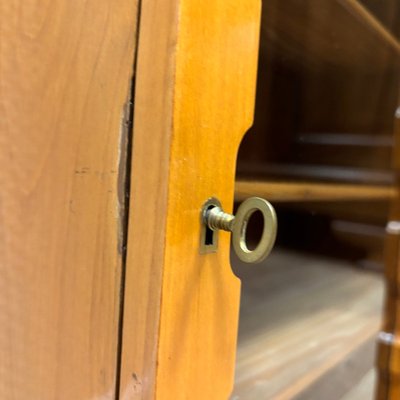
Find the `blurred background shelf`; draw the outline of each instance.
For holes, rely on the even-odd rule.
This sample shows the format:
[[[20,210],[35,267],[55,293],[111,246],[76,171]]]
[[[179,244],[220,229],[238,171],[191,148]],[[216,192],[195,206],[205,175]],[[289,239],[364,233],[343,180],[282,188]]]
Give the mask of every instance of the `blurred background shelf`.
[[[390,15],[391,10],[389,4],[370,0],[306,0],[302,1],[290,0],[280,1],[279,0],[266,1],[263,10],[263,17],[265,21],[262,31],[262,44],[268,44],[268,49],[279,55],[290,58],[294,65],[310,68],[315,68],[322,61],[332,66],[345,67],[378,68],[387,63],[388,58],[393,57],[400,54],[400,45],[398,39],[399,28],[394,25],[395,15]]]
[[[238,203],[251,196],[260,196],[272,202],[278,214],[278,250],[261,267],[247,268],[232,259],[232,263],[243,284],[235,391],[231,399],[316,400],[369,400],[373,399],[375,338],[380,324],[383,286],[385,227],[399,195],[400,125],[399,91],[400,85],[400,4],[398,0],[263,0],[256,101],[254,123],[244,138],[238,154],[235,199]],[[248,239],[254,239],[262,233],[256,218],[250,218],[247,230]]]
[[[324,201],[375,200],[388,200],[395,197],[396,191],[394,187],[389,185],[384,186],[331,183],[299,182],[265,181],[245,180],[236,180],[235,199],[239,202],[251,196],[258,196],[267,199],[272,202],[285,202]]]
[[[242,281],[242,292],[235,388],[231,398],[241,400],[277,399],[316,400],[369,400],[373,398],[374,374],[372,370],[375,356],[374,343],[380,325],[383,289],[382,277],[376,273],[355,268],[351,263],[277,248],[262,265],[250,268],[236,259],[232,260],[233,268]]]
[[[396,129],[399,114],[400,60],[400,8],[397,0],[304,0],[263,0],[256,102],[253,126],[245,136],[238,153],[236,201],[255,195],[269,199],[277,208],[281,243],[294,248],[329,254],[339,254],[357,264],[382,269],[385,230],[390,204],[396,196],[397,173],[394,167],[399,153],[400,129]]]

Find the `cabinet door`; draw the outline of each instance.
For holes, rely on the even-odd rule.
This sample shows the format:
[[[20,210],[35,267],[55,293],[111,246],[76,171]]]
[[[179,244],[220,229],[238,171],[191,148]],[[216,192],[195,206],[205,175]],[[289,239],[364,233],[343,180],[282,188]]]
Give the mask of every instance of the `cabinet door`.
[[[48,1],[6,0],[0,4],[1,45],[0,50],[0,361],[0,400],[50,400],[113,399],[115,394],[117,371],[117,359],[123,241],[124,198],[121,194],[125,178],[127,128],[125,122],[129,115],[130,90],[134,60],[136,21],[136,0],[89,0],[85,1],[55,0]]]
[[[134,114],[132,167],[124,307],[120,399],[227,399],[232,390],[239,306],[240,283],[231,270],[229,259],[230,234],[220,232],[218,249],[215,253],[200,254],[201,210],[203,204],[209,197],[217,197],[226,211],[232,212],[236,156],[241,139],[252,123],[254,103],[259,32],[260,0],[217,0],[210,2],[198,0],[166,0],[142,2],[138,52]]]

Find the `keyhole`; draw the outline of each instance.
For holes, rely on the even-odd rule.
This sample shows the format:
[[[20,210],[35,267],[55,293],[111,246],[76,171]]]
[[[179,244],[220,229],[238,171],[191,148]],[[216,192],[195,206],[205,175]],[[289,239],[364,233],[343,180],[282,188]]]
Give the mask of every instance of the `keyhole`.
[[[216,252],[218,247],[218,231],[214,231],[208,227],[206,223],[204,222],[204,218],[207,212],[208,211],[215,207],[220,207],[221,205],[217,198],[209,198],[203,206],[201,212],[201,223],[202,225],[201,230],[200,249],[200,253],[204,254]]]
[[[205,246],[213,246],[214,244],[214,231],[212,230],[207,226],[205,228]],[[207,210],[208,211],[215,207],[216,206],[212,205],[208,207]]]

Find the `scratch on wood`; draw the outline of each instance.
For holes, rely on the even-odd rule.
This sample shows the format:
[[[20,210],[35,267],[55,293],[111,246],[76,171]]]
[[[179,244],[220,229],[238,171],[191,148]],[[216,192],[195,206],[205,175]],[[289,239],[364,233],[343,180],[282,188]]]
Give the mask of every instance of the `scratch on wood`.
[[[124,106],[122,116],[122,121],[120,134],[118,176],[117,186],[118,202],[118,219],[119,223],[118,242],[118,250],[121,255],[125,251],[127,230],[128,209],[130,182],[129,183],[130,175],[130,150],[132,130],[133,111],[132,90]]]

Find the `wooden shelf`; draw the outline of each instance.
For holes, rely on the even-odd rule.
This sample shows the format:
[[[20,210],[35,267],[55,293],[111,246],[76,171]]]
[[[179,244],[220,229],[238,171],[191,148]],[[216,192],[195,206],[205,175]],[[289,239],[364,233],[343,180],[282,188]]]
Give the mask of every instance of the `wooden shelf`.
[[[342,184],[332,183],[298,182],[262,181],[243,180],[236,180],[235,200],[241,201],[251,196],[259,196],[275,202],[314,201],[338,201],[361,200],[387,200],[395,197],[396,193],[395,188],[391,186],[369,185]]]
[[[396,37],[363,5],[361,4],[359,0],[337,0],[337,2],[343,6],[348,12],[356,18],[370,30],[374,34],[381,39],[383,43],[387,46],[392,48],[397,54],[400,54],[400,44]]]
[[[374,364],[375,343],[381,317],[382,297],[384,286],[380,275],[355,268],[351,263],[298,253],[284,249],[275,249],[269,258],[254,270],[236,260],[232,259],[234,268],[242,282],[242,290],[235,386],[232,397],[245,400],[274,399],[322,399],[327,400],[356,399],[354,391],[359,392],[358,382],[365,381]],[[357,399],[373,400],[373,379],[369,380],[368,395]]]

